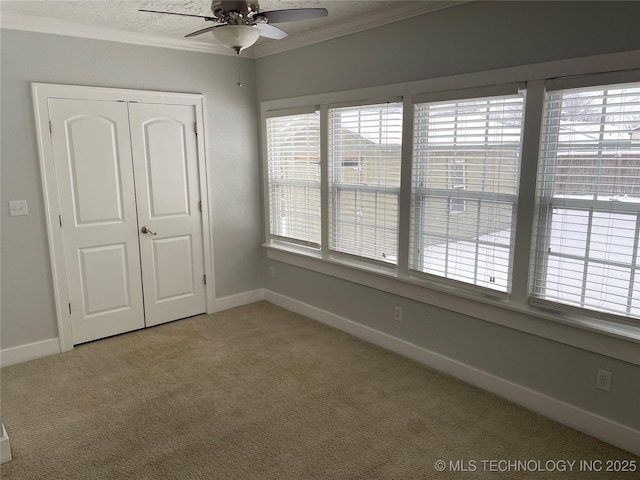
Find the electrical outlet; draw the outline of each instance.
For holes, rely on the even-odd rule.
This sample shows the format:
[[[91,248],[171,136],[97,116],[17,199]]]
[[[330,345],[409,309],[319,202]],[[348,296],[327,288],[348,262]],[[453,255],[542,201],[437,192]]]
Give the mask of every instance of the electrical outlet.
[[[274,267],[270,267],[270,278],[274,279],[275,277],[275,269]]]
[[[612,378],[612,373],[604,370],[598,369],[597,373],[596,382],[596,388],[604,391],[609,392]]]
[[[395,306],[395,308],[394,317],[395,321],[401,322],[402,320],[402,307],[398,306]]]

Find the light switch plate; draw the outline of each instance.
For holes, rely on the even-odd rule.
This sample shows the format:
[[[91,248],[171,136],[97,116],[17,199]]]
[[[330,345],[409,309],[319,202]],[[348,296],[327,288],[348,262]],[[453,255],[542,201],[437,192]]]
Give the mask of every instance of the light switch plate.
[[[15,216],[28,215],[27,200],[17,200],[15,201],[9,201],[9,206],[10,216]]]

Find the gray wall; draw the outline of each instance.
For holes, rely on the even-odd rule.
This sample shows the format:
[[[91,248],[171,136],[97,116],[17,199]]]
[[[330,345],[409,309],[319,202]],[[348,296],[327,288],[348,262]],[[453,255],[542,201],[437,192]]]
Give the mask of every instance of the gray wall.
[[[561,2],[506,2],[476,2],[438,11],[418,17],[257,60],[258,90],[259,101],[403,82],[533,63],[636,49],[640,48],[640,2]]]
[[[258,101],[263,101],[446,76],[561,59],[640,49],[640,2],[476,2],[257,60]],[[640,430],[640,411],[638,407],[640,367],[570,346],[486,322],[291,265],[267,260],[266,268],[275,267],[276,277],[272,279],[265,275],[266,288],[371,327],[623,424]],[[594,389],[596,368],[614,372],[615,386],[608,394]],[[392,321],[395,304],[404,307],[403,323]]]
[[[262,287],[262,273],[260,193],[257,135],[254,60],[242,61],[245,88],[237,87],[236,59],[229,57],[1,29],[1,255],[1,349],[58,337],[39,163],[30,82],[39,82],[205,94],[207,103],[208,153],[211,182],[211,221],[213,233],[216,296],[220,298]],[[9,217],[7,200],[28,200],[29,216]]]

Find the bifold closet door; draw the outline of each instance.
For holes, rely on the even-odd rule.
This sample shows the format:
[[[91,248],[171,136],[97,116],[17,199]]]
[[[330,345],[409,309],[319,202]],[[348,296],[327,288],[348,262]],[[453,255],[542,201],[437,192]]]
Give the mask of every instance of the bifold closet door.
[[[62,99],[48,99],[52,143],[61,215],[61,221],[74,345],[80,343],[145,327],[144,317],[134,180],[127,103]]]
[[[138,221],[140,230],[140,250],[144,291],[144,299],[147,327],[206,312],[206,301],[199,178],[195,107],[188,105],[174,105],[131,103],[129,107],[137,200]]]

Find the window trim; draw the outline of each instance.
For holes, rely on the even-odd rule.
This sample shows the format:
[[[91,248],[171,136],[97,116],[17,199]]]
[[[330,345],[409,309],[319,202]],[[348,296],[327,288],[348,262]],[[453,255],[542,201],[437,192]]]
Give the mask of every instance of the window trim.
[[[640,342],[640,326],[604,321],[597,318],[533,306],[528,303],[528,275],[513,275],[511,299],[504,300],[474,292],[452,289],[423,278],[415,279],[407,269],[408,257],[410,188],[413,121],[413,103],[423,95],[445,95],[450,92],[526,82],[525,127],[523,132],[519,195],[516,216],[518,220],[514,249],[514,271],[528,272],[531,247],[535,194],[535,187],[529,180],[537,177],[538,149],[545,81],[562,77],[591,76],[601,74],[626,76],[622,83],[640,67],[640,50],[628,51],[496,69],[401,83],[264,101],[260,103],[263,139],[265,113],[311,105],[319,106],[321,122],[321,143],[327,144],[327,112],[329,104],[362,101],[401,96],[404,104],[402,163],[399,223],[398,268],[395,272],[377,266],[335,257],[327,249],[327,166],[326,148],[321,151],[322,244],[320,252],[294,245],[273,241],[267,237],[264,244],[268,259],[291,264],[465,315],[640,365],[636,350]],[[265,199],[265,212],[268,226],[268,203]]]
[[[413,97],[413,104],[431,103],[455,101],[462,101],[477,98],[512,95],[516,94],[521,90],[526,88],[526,82],[519,82],[517,83],[511,83],[482,86],[471,88],[460,89],[418,94]]]
[[[314,113],[319,111],[318,105],[305,105],[305,106],[282,109],[274,110],[265,110],[262,116],[263,120],[270,118],[274,118],[288,116],[308,114]]]
[[[347,101],[331,102],[327,103],[328,109],[335,109],[353,107],[366,107],[376,105],[386,104],[391,103],[402,103],[402,96],[389,96],[382,98],[371,98],[364,100],[355,100]]]
[[[546,92],[551,92],[561,90],[578,88],[593,87],[601,85],[620,84],[635,82],[640,76],[640,69],[629,69],[627,70],[613,71],[576,76],[572,76],[549,79],[545,81],[545,88]]]

